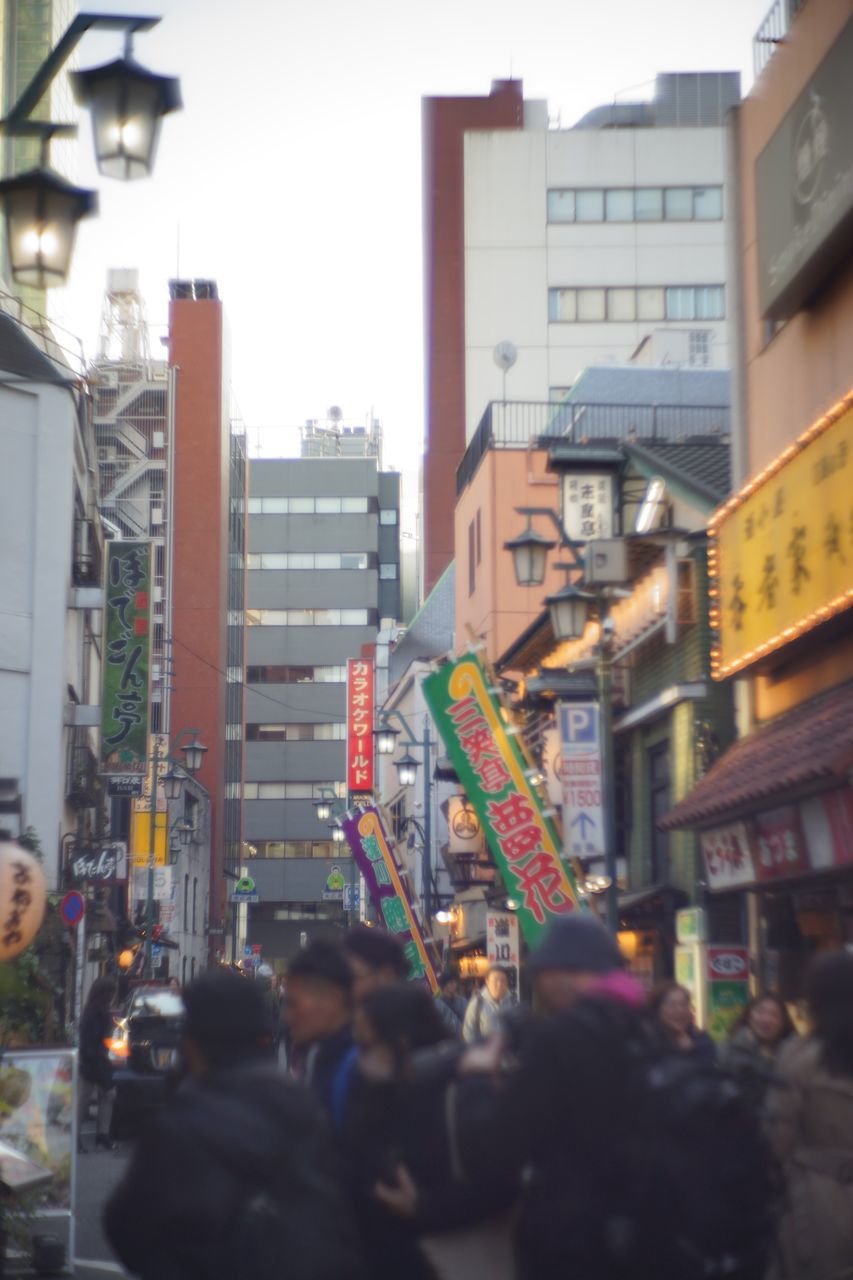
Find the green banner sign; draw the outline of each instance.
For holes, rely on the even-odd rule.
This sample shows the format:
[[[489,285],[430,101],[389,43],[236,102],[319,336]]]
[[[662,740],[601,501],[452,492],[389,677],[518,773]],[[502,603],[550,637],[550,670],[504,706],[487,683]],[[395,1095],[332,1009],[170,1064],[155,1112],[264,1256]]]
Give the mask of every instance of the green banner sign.
[[[424,695],[461,783],[480,820],[508,894],[519,902],[518,917],[525,940],[532,945],[554,917],[580,909],[574,877],[562,861],[559,838],[538,794],[525,775],[529,767],[518,744],[506,730],[500,706],[489,690],[486,674],[476,656],[469,655],[438,669],[423,681]]]
[[[108,547],[101,734],[101,772],[105,774],[147,774],[149,695],[151,548],[149,542],[110,542]]]

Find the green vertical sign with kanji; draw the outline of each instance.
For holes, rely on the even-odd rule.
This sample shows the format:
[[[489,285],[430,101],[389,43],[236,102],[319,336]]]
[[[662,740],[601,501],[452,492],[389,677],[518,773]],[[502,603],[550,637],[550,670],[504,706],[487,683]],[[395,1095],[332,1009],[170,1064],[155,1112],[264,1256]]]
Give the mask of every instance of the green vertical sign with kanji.
[[[144,775],[147,771],[149,701],[151,546],[149,542],[109,542],[105,610],[100,772]]]
[[[519,900],[518,917],[525,940],[533,945],[553,918],[580,909],[574,876],[562,861],[560,842],[539,796],[526,776],[528,765],[517,743],[507,732],[500,706],[489,690],[486,673],[475,655],[468,655],[438,669],[424,680],[423,692],[458,777],[479,818],[509,896]]]

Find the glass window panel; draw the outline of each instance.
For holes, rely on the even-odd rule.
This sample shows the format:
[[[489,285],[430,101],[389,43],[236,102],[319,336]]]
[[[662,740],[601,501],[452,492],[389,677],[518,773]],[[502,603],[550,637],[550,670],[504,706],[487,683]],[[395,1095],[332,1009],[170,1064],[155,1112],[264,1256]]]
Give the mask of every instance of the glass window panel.
[[[693,188],[667,188],[664,194],[665,216],[667,220],[692,220],[693,214]]]
[[[257,784],[258,790],[258,799],[263,800],[269,800],[274,799],[279,800],[285,798],[285,784],[282,782],[268,782]]]
[[[397,576],[397,565],[394,563],[381,563],[379,566],[379,578],[383,580],[396,580]]]
[[[243,800],[254,800],[258,798],[258,784],[246,782],[243,785]]]
[[[663,190],[659,188],[639,188],[634,192],[635,202],[635,216],[637,221],[655,221],[663,219]]]
[[[265,570],[280,570],[288,568],[288,556],[284,553],[262,553],[260,557],[261,564],[260,567]]]
[[[314,841],[311,846],[311,856],[317,858],[331,858],[333,854],[331,843],[330,841]]]
[[[579,322],[596,322],[605,320],[605,289],[579,289],[577,293],[577,318]]]
[[[379,523],[382,525],[396,525],[398,520],[398,513],[396,508],[386,508],[380,509],[379,516]]]
[[[247,609],[245,613],[245,621],[247,626],[253,626],[262,625],[262,611],[260,610]]]
[[[576,195],[575,208],[577,222],[599,222],[604,220],[604,190],[587,189],[589,190],[577,190]]]
[[[344,497],[341,501],[341,511],[345,514],[366,514],[368,511],[368,501],[367,497]]]
[[[312,514],[314,511],[315,498],[301,498],[295,497],[289,499],[289,508],[291,514]]]
[[[310,799],[312,795],[312,783],[287,783],[285,789],[286,799]]]
[[[340,559],[340,567],[343,569],[363,569],[367,568],[368,558],[366,553],[355,553],[353,554],[341,554]]]
[[[549,190],[547,196],[547,214],[549,222],[573,222],[575,218],[575,192],[571,190]]]
[[[639,320],[652,321],[663,320],[665,316],[665,310],[664,289],[656,287],[647,287],[637,289],[637,315]]]
[[[551,289],[549,293],[549,319],[554,322],[574,322],[577,318],[577,294],[575,289]]]
[[[314,568],[314,554],[303,552],[290,552],[287,557],[287,567],[292,570],[305,570]]]
[[[615,189],[605,192],[605,219],[609,222],[631,222],[634,217],[634,192],[630,189]]]
[[[258,554],[253,554],[251,553],[247,555],[247,568],[250,570],[256,570],[262,568],[261,561],[262,557]]]
[[[366,609],[342,609],[340,612],[340,621],[341,625],[367,625],[368,619]]]
[[[247,504],[247,510],[249,514],[260,514],[263,509],[263,500],[260,498],[249,498]]]
[[[694,217],[699,220],[718,220],[722,218],[722,188],[718,187],[694,188]]]
[[[345,558],[338,553],[316,553],[314,556],[314,567],[317,569],[334,569],[347,566],[342,566],[341,561]]]
[[[636,291],[632,288],[620,288],[618,289],[608,289],[607,294],[607,318],[611,321],[634,321],[636,317]]]
[[[318,609],[313,611],[313,624],[317,626],[325,626],[338,625],[341,620],[341,611],[337,609]]]
[[[275,841],[269,840],[259,842],[256,846],[258,857],[279,859],[284,857],[284,841]]]
[[[687,287],[671,287],[666,289],[666,320],[692,320],[694,316],[694,289]]]
[[[289,509],[289,500],[286,498],[265,498],[261,500],[262,502],[262,509],[264,514],[287,514]]]
[[[700,286],[693,290],[695,301],[695,318],[700,319],[724,319],[724,299],[722,286]]]
[[[317,497],[315,500],[315,510],[317,514],[339,514],[341,511],[341,499],[338,497]]]

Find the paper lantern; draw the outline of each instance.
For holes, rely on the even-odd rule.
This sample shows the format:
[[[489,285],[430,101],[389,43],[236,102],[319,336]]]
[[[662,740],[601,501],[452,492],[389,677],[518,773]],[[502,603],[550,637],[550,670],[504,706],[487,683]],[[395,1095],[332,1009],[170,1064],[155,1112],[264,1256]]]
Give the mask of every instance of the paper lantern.
[[[46,880],[40,863],[30,852],[10,838],[0,838],[0,962],[12,960],[29,945],[40,928],[44,916],[47,894]]]

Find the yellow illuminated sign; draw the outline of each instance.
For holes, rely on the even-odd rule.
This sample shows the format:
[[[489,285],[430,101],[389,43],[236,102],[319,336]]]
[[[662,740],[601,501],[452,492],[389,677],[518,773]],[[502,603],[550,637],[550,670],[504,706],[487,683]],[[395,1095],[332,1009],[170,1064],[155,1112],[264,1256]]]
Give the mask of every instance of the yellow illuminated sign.
[[[150,811],[132,811],[131,816],[131,860],[134,869],[145,869],[148,865],[150,850]],[[167,828],[168,816],[165,811],[157,811],[155,818],[155,866],[165,866],[167,861]]]
[[[853,604],[853,392],[816,423],[716,513],[710,524],[711,623],[719,638],[712,654],[712,674],[719,680],[753,664]]]

